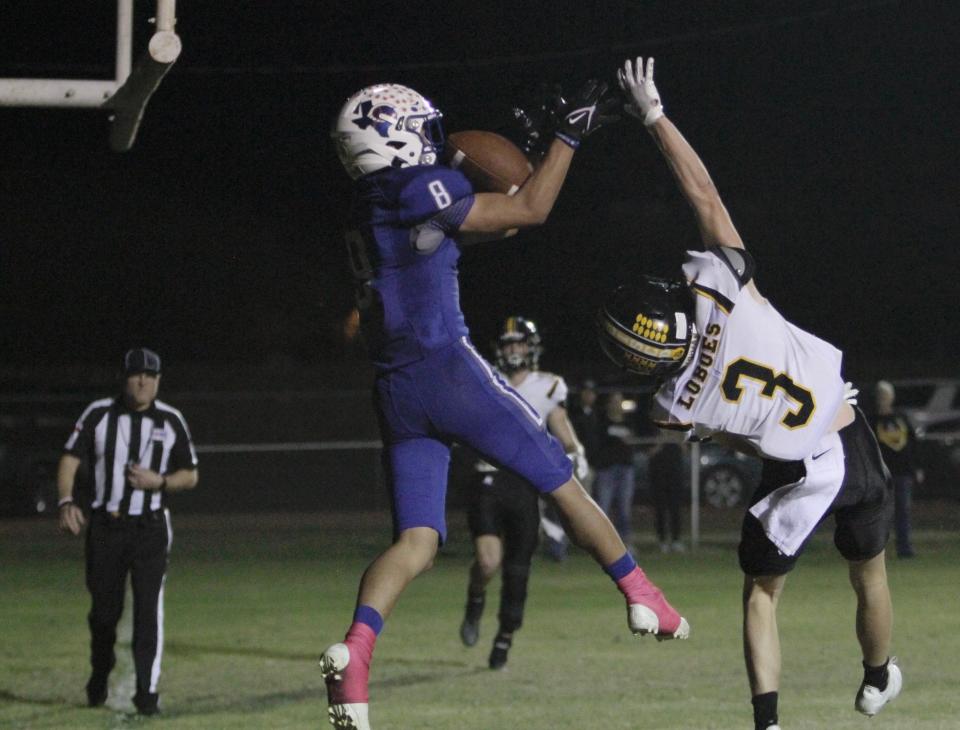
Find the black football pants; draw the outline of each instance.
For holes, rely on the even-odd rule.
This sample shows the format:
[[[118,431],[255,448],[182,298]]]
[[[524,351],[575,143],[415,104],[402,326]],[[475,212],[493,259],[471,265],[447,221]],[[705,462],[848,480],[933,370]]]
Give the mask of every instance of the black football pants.
[[[86,540],[86,584],[93,600],[88,619],[91,635],[91,660],[92,672],[89,686],[106,686],[106,679],[115,663],[114,645],[116,640],[116,627],[122,614],[127,575],[131,576],[133,596],[133,650],[137,687],[134,703],[138,709],[150,709],[156,706],[162,647],[163,589],[171,537],[169,515],[164,509],[144,515],[132,517],[115,517],[103,511],[96,511],[92,514]]]
[[[503,542],[501,597],[498,617],[501,631],[512,633],[522,626],[532,559],[538,543],[540,522],[538,493],[529,483],[509,472],[502,470],[486,476],[474,490],[468,512],[468,521],[473,538],[483,535],[499,535]]]

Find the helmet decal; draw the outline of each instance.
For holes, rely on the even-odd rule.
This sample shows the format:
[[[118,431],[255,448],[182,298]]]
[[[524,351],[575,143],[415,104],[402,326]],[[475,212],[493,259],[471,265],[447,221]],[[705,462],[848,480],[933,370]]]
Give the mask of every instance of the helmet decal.
[[[693,322],[693,305],[689,291],[684,282],[644,276],[631,285],[618,287],[598,311],[596,325],[601,347],[611,360],[625,369],[637,374],[662,379],[678,373],[688,362],[696,347],[696,334]]]
[[[396,123],[397,113],[393,107],[386,105],[380,105],[373,107],[373,101],[367,100],[362,102],[355,108],[354,113],[360,116],[352,122],[362,130],[372,126],[381,137],[389,138],[389,129]]]
[[[361,89],[347,100],[335,121],[331,134],[335,141],[339,157],[349,175],[354,178],[385,168],[436,164],[444,141],[441,112],[415,90],[396,84],[380,84]]]

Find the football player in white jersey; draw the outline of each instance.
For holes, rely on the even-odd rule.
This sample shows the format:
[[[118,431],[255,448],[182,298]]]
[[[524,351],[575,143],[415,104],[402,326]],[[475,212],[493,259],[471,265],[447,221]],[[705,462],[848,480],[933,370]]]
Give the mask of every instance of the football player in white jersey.
[[[849,577],[857,598],[856,629],[865,676],[855,697],[855,709],[872,716],[901,691],[902,673],[889,656],[893,611],[886,577],[884,548],[888,537],[888,477],[873,433],[841,376],[841,352],[828,343],[790,324],[759,292],[753,278],[754,265],[702,161],[665,114],[653,78],[653,60],[635,62],[627,61],[618,76],[628,97],[627,110],[642,120],[661,150],[695,214],[706,251],[689,251],[682,278],[675,281],[645,277],[614,292],[597,317],[601,344],[614,361],[631,371],[660,381],[651,417],[660,427],[684,432],[692,439],[713,438],[763,458],[763,476],[743,520],[739,557],[745,576],[743,592],[745,658],[757,730],[779,728],[777,708],[781,662],[776,609],[787,576],[819,523],[831,514],[835,517],[834,543],[849,564]]]
[[[479,638],[479,624],[484,609],[486,586],[497,572],[501,570],[501,593],[498,617],[499,625],[488,661],[489,667],[495,670],[505,667],[514,632],[522,626],[531,563],[537,545],[539,528],[543,519],[538,494],[534,487],[517,475],[481,460],[476,463],[477,486],[471,490],[468,512],[468,521],[475,548],[475,560],[471,566],[465,615],[460,628],[460,636],[465,645],[474,646]],[[549,432],[558,440],[573,463],[578,478],[583,479],[588,469],[583,449],[568,418],[565,403],[568,389],[563,377],[539,370],[541,342],[535,323],[522,317],[510,316],[503,324],[495,346],[498,375],[505,380],[507,385],[542,417]],[[544,530],[560,531],[550,537],[564,537],[562,527],[548,520]]]

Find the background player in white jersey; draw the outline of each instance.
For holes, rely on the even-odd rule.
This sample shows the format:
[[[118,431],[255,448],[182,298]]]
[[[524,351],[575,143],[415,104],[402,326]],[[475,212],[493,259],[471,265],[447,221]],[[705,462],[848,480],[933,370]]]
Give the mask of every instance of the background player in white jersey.
[[[460,630],[461,639],[466,646],[475,646],[479,637],[479,625],[485,604],[486,586],[502,567],[500,606],[498,616],[499,625],[489,658],[490,669],[501,669],[506,664],[514,633],[522,624],[531,564],[536,547],[541,516],[538,493],[530,483],[508,470],[501,470],[481,459],[476,465],[477,484],[471,491],[468,513],[468,521],[475,548],[475,560],[471,566],[465,615]],[[535,323],[522,317],[510,316],[503,324],[496,345],[496,364],[498,372],[510,387],[543,418],[550,433],[558,439],[568,457],[573,461],[577,477],[582,479],[588,469],[583,449],[568,418],[565,405],[568,388],[562,377],[539,370],[541,342]]]
[[[902,683],[901,671],[889,658],[893,610],[886,578],[884,549],[888,534],[888,477],[870,427],[860,411],[853,408],[855,392],[844,393],[840,350],[787,322],[758,291],[753,280],[754,265],[702,161],[665,115],[653,79],[653,59],[626,62],[619,79],[629,98],[628,111],[642,119],[661,150],[695,214],[706,252],[689,252],[680,281],[642,277],[634,285],[619,288],[601,310],[598,320],[601,343],[608,355],[630,371],[660,380],[652,416],[661,427],[686,432],[691,439],[714,437],[764,459],[763,477],[743,521],[739,558],[745,577],[743,592],[745,657],[757,729],[778,727],[778,697],[781,662],[776,610],[786,577],[819,523],[832,513],[835,517],[834,543],[849,563],[849,577],[857,597],[856,632],[863,656],[864,678],[855,698],[856,710],[872,716],[899,693]]]

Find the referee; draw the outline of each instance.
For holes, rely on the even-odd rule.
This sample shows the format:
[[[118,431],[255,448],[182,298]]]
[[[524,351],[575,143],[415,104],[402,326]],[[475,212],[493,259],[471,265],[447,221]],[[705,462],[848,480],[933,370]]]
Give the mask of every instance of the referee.
[[[103,706],[107,698],[107,679],[115,663],[116,627],[122,613],[127,575],[131,575],[134,604],[133,652],[136,672],[136,693],[133,700],[139,714],[150,715],[158,713],[158,684],[163,645],[163,588],[172,533],[168,510],[163,506],[166,492],[194,488],[198,481],[197,458],[186,422],[178,410],[156,399],[160,381],[161,357],[147,348],[128,350],[123,361],[123,388],[120,396],[96,400],[87,406],[67,442],[58,467],[59,529],[78,535],[86,522],[83,511],[72,496],[79,464],[85,462],[94,482],[86,540],[86,584],[93,600],[88,619],[91,635],[91,673],[86,689],[89,707]]]

